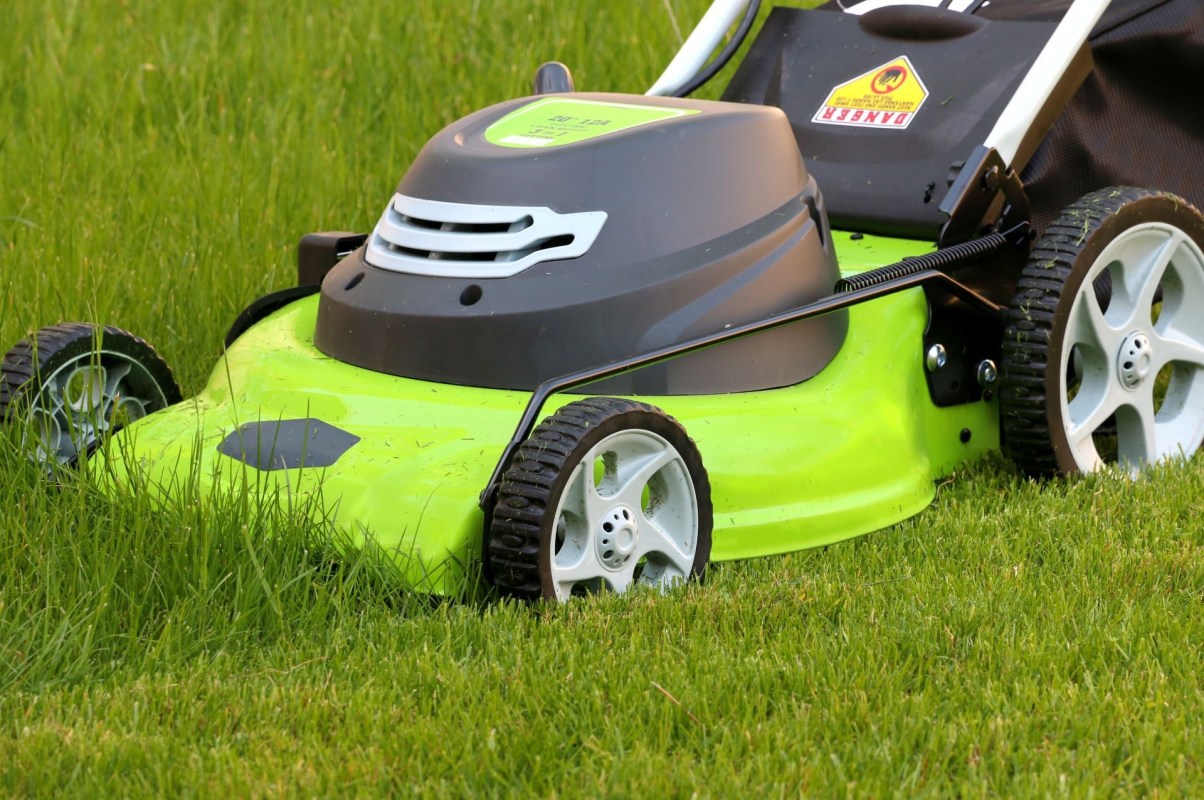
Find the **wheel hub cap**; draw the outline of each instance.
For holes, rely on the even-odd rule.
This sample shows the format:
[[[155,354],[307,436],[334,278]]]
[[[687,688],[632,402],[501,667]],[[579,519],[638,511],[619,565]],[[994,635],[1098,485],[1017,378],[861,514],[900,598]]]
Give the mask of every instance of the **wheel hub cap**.
[[[1152,344],[1149,336],[1142,332],[1138,331],[1130,334],[1122,344],[1117,360],[1118,374],[1122,385],[1129,390],[1134,389],[1141,385],[1149,375],[1152,362]]]
[[[617,570],[625,566],[635,552],[638,539],[638,528],[634,511],[626,504],[617,504],[603,514],[597,526],[594,539],[599,560],[608,569]]]

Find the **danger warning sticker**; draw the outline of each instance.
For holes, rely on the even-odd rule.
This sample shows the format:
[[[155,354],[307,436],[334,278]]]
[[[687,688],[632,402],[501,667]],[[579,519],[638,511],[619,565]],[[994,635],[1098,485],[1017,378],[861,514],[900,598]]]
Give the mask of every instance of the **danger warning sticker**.
[[[928,96],[928,91],[907,56],[902,56],[835,87],[813,117],[813,122],[826,124],[899,130],[906,129]]]

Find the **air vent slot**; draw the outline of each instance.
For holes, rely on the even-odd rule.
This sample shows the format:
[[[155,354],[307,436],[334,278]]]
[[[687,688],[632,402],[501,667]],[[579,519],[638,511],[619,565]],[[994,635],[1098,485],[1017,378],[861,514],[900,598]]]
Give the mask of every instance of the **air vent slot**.
[[[486,261],[513,261],[537,251],[571,246],[575,238],[573,234],[568,234],[549,238],[536,244],[524,251],[451,253],[449,252],[420,250],[393,243],[387,245],[390,251],[411,258],[431,260]]]
[[[514,222],[463,223],[449,222],[443,222],[398,214],[399,220],[404,225],[431,230],[438,230],[467,233],[490,233],[513,232],[524,230],[534,224],[530,215]]]
[[[508,278],[540,262],[576,258],[588,252],[608,215],[600,211],[560,214],[548,208],[474,205],[424,200],[396,194],[371,236],[367,250],[367,262],[382,269],[414,274],[468,278]]]

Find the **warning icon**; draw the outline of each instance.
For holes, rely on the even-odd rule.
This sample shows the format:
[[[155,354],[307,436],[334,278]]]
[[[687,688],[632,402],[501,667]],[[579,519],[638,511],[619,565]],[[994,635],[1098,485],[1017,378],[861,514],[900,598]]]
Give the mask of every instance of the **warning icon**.
[[[928,96],[928,92],[910,60],[904,55],[835,87],[812,119],[814,123],[901,130],[906,129]]]

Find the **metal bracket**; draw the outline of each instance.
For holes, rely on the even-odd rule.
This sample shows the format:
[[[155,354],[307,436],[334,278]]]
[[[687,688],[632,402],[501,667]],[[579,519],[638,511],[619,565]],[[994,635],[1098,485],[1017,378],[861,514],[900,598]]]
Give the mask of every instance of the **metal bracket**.
[[[1030,220],[1030,205],[1019,175],[1006,164],[997,150],[979,145],[961,169],[939,209],[950,217],[941,230],[938,245],[944,247],[971,240],[986,233],[1010,229]]]
[[[926,380],[932,401],[938,408],[994,399],[997,367],[1000,362],[1003,327],[1003,315],[996,315],[994,324],[979,311],[941,291],[925,286],[929,309],[929,323],[923,337],[923,352],[917,356],[924,359]]]

